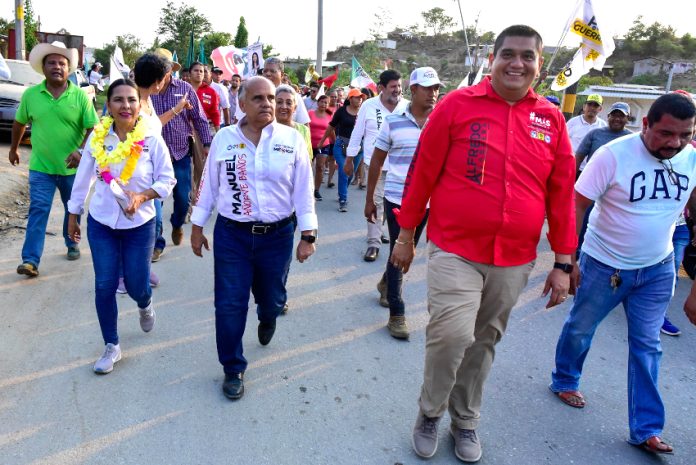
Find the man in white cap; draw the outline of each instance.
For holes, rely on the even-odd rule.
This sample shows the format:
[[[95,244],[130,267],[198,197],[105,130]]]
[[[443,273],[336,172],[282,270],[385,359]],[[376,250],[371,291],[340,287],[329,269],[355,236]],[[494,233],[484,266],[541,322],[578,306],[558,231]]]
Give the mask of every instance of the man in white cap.
[[[344,171],[349,177],[353,175],[353,160],[363,149],[365,165],[369,166],[377,136],[384,120],[388,115],[402,111],[409,104],[408,100],[402,98],[401,75],[397,70],[385,70],[380,75],[378,85],[380,94],[365,101],[360,108],[347,150],[347,161],[344,165]],[[383,200],[384,179],[389,168],[388,163],[383,166],[382,175],[376,186],[374,200],[377,207],[377,215],[375,223],[367,223],[367,248],[363,258],[369,262],[374,262],[377,258],[382,240]],[[380,281],[379,286],[382,295],[386,290],[385,281]]]
[[[62,43],[57,41],[50,44],[42,43],[33,48],[28,59],[32,68],[46,77],[43,82],[26,90],[22,96],[13,125],[9,160],[12,165],[19,165],[18,146],[24,135],[27,123],[32,123],[32,154],[29,161],[29,179],[30,205],[24,245],[22,251],[22,263],[17,269],[17,273],[32,277],[37,276],[40,259],[43,251],[46,228],[56,187],[59,190],[65,211],[63,230],[68,260],[77,260],[80,255],[79,246],[68,237],[67,226],[68,213],[67,204],[70,197],[76,170],[81,158],[81,151],[91,130],[99,122],[94,108],[84,92],[68,80],[68,75],[78,67],[78,49],[69,49]]]
[[[103,67],[100,62],[95,62],[92,66],[88,73],[88,78],[89,84],[94,86],[96,92],[99,93],[104,91],[103,83],[103,75],[100,73]]]
[[[375,148],[370,162],[364,215],[369,223],[375,223],[377,216],[377,208],[374,198],[374,193],[382,172],[383,164],[388,160],[389,167],[384,184],[384,210],[389,231],[390,245],[390,254],[393,249],[400,230],[393,210],[400,207],[406,178],[414,155],[423,126],[435,106],[440,91],[441,83],[435,70],[430,67],[422,67],[414,70],[410,77],[411,102],[407,107],[386,117],[375,142]],[[405,307],[401,294],[403,272],[387,261],[386,268],[382,281],[386,283],[387,292],[380,295],[380,304],[389,308],[390,312],[387,328],[391,336],[397,339],[408,339],[409,333],[405,316]],[[414,240],[417,244],[427,220],[427,213],[416,229]]]

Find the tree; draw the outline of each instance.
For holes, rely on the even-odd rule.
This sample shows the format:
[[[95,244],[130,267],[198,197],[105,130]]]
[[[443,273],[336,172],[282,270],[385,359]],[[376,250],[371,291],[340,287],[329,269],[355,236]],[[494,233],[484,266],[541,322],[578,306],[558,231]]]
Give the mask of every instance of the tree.
[[[218,47],[231,45],[233,41],[231,34],[226,32],[212,32],[203,37],[203,41],[204,45],[206,51],[210,52]]]
[[[206,16],[201,13],[194,7],[186,6],[183,3],[177,6],[170,0],[162,10],[157,31],[162,40],[161,47],[169,49],[171,51],[176,51],[179,57],[185,56],[188,49],[191,31],[193,31],[194,38],[194,42],[198,43],[203,36],[211,31],[212,27]]]
[[[264,58],[275,57],[279,56],[279,53],[274,53],[273,51],[274,47],[270,44],[265,44],[262,50],[262,54]]]
[[[24,24],[25,30],[25,48],[27,52],[31,51],[38,42],[36,34],[38,31],[38,25],[34,17],[34,12],[31,0],[25,0]]]
[[[234,43],[235,47],[239,48],[243,48],[248,46],[248,32],[246,26],[245,18],[242,16],[240,19],[236,34],[234,39]]]
[[[385,37],[387,32],[391,27],[392,20],[390,11],[383,7],[379,7],[377,11],[374,15],[373,23],[369,31],[370,35],[376,40]]]
[[[444,9],[439,7],[435,7],[427,11],[422,12],[421,14],[424,18],[426,27],[432,28],[434,35],[439,35],[455,25],[454,19],[446,14]]]
[[[104,72],[105,74],[109,72],[110,58],[114,51],[117,45],[122,51],[125,64],[132,68],[137,59],[144,53],[143,47],[139,39],[130,34],[127,34],[122,36],[117,36],[116,40],[108,44],[106,44],[100,49],[96,49],[94,55],[95,60],[101,62],[104,66]]]

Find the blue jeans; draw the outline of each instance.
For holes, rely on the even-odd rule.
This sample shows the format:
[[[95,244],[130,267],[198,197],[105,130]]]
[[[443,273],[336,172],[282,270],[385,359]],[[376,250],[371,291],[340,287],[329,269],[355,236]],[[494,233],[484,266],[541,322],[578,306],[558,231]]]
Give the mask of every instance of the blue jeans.
[[[387,297],[389,305],[390,316],[401,316],[405,315],[405,305],[402,298],[402,292],[403,272],[391,264],[390,260],[387,260],[386,269],[384,277],[387,283]],[[384,205],[390,240],[390,258],[397,238],[400,231],[400,227],[392,210],[395,208],[400,208],[400,205],[392,203],[385,198]],[[414,238],[415,245],[417,245],[423,230],[427,222],[429,211],[426,211],[424,218],[416,228]]]
[[[215,295],[216,337],[218,356],[226,374],[243,373],[247,367],[247,361],[244,357],[242,339],[246,324],[249,303],[250,291],[254,294],[259,322],[275,321],[287,300],[286,282],[292,257],[295,223],[291,222],[280,228],[265,234],[253,234],[249,231],[241,228],[229,219],[218,215],[214,229],[214,273]]]
[[[155,248],[157,249],[164,250],[166,246],[166,242],[163,236],[163,215],[162,217],[163,199],[154,199],[155,211],[156,211],[155,222]]]
[[[69,214],[67,204],[70,197],[75,176],[52,175],[41,172],[29,170],[29,182],[30,204],[24,244],[22,250],[22,262],[30,263],[38,268],[44,247],[47,225],[56,188],[58,189],[65,210],[63,224],[63,236],[66,247],[78,246],[69,238],[67,228]],[[78,224],[80,220],[78,216]]]
[[[175,177],[177,182],[173,190],[172,196],[174,201],[173,210],[170,220],[173,228],[181,228],[185,222],[186,216],[188,212],[190,204],[190,198],[192,178],[191,167],[191,157],[187,155],[180,160],[172,159]]]
[[[675,279],[675,287],[678,277],[678,273],[684,257],[685,250],[689,243],[690,235],[689,227],[686,223],[682,225],[676,226],[672,240],[674,249],[675,267],[676,276]]]
[[[353,176],[349,177],[344,173],[343,169],[346,162],[346,151],[349,139],[338,137],[333,147],[333,154],[338,166],[338,191],[339,201],[343,202],[347,202],[348,190],[348,186],[352,180]],[[353,163],[354,165],[354,175],[356,175],[355,171],[356,171],[362,160],[363,155],[362,150],[354,159]]]
[[[87,235],[92,254],[95,277],[95,301],[98,319],[105,344],[118,344],[117,322],[118,316],[116,293],[121,268],[128,295],[137,302],[138,308],[146,308],[151,300],[152,292],[149,281],[151,259],[155,236],[155,218],[140,226],[130,229],[113,229],[100,223],[88,214],[87,225]]]
[[[666,310],[671,299],[674,282],[674,258],[672,253],[658,264],[635,270],[620,270],[622,284],[615,289],[610,286],[610,277],[617,271],[582,252],[579,263],[582,280],[572,308],[563,328],[557,344],[555,369],[552,374],[552,390],[556,392],[573,391],[578,389],[584,361],[589,351],[596,328],[612,309],[622,302],[625,311],[628,327],[629,358],[628,363],[628,406],[630,437],[629,442],[638,445],[653,436],[659,436],[664,426],[665,416],[664,407],[658,389],[658,375],[661,356],[660,331]]]

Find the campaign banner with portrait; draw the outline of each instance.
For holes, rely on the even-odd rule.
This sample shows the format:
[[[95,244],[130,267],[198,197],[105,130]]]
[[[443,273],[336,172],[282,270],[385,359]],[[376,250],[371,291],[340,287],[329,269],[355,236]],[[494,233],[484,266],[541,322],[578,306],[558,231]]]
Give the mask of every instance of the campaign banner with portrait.
[[[247,49],[247,62],[246,71],[244,77],[247,78],[257,75],[260,69],[262,69],[264,65],[263,52],[263,44],[259,42],[248,46]]]

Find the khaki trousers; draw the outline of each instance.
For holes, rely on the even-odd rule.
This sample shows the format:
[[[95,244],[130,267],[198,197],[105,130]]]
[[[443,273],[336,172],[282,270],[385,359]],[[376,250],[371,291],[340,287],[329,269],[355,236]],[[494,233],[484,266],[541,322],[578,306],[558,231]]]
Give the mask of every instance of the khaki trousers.
[[[526,283],[535,262],[519,266],[502,267],[471,262],[455,254],[445,252],[430,241],[428,248],[428,307],[430,319],[426,329],[426,352],[423,383],[419,403],[421,412],[429,417],[441,417],[447,407],[455,427],[466,429],[476,429],[479,421],[483,387],[493,362],[496,344],[500,341],[505,331],[510,313]]]

